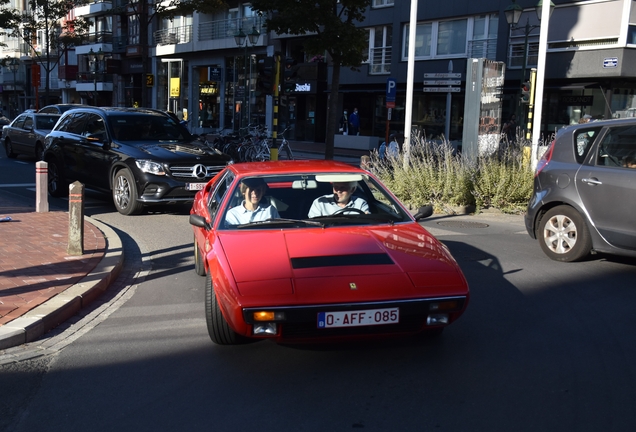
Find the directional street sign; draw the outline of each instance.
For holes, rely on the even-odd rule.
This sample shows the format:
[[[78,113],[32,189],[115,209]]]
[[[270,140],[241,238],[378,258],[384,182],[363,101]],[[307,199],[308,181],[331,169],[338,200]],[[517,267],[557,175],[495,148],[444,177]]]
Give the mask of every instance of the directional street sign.
[[[425,85],[439,86],[448,85],[461,85],[461,80],[424,80],[423,83]]]
[[[424,78],[433,78],[437,79],[444,78],[461,78],[461,73],[454,73],[448,72],[450,73],[424,73]]]
[[[461,92],[461,88],[459,87],[424,87],[422,92],[450,92],[454,93],[457,92]]]

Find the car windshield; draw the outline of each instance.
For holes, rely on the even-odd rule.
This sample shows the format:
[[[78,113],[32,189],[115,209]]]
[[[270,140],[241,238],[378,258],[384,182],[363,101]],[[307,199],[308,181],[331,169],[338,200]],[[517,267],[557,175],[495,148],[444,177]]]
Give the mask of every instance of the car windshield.
[[[235,230],[322,227],[349,225],[361,225],[392,224],[412,221],[410,217],[381,184],[369,175],[360,173],[324,174],[305,174],[253,177],[246,177],[236,180],[232,188],[228,189],[224,210],[217,213],[219,229]]]
[[[192,138],[185,129],[174,121],[171,117],[159,115],[141,115],[134,115],[110,116],[108,120],[112,131],[116,140],[121,141],[138,141],[143,142],[147,141],[160,142],[181,142],[188,141]]]
[[[35,117],[36,129],[45,130],[52,130],[56,123],[59,118],[59,115],[36,115]]]

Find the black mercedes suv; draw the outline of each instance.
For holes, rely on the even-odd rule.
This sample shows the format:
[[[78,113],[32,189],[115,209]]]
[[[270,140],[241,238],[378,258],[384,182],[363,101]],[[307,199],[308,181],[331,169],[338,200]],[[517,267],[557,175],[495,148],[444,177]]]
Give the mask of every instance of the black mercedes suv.
[[[49,179],[49,194],[58,197],[68,194],[68,184],[78,180],[89,188],[111,193],[117,210],[124,215],[140,214],[145,206],[157,204],[174,204],[192,202],[195,194],[215,175],[231,162],[231,157],[207,146],[192,135],[171,116],[158,110],[128,108],[84,107],[66,111],[46,139],[43,160],[48,163]]]

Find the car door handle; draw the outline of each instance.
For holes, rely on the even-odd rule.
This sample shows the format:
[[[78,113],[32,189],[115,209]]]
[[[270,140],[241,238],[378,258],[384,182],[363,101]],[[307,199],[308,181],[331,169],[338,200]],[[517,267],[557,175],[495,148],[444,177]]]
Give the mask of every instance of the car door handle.
[[[581,180],[584,183],[592,185],[602,185],[602,182],[594,178],[585,178]]]

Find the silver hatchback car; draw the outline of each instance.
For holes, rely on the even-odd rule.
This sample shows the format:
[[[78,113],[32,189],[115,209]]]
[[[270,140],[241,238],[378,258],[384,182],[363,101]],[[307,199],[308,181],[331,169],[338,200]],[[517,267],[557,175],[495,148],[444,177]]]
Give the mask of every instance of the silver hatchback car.
[[[600,121],[572,126],[562,130],[539,162],[535,173],[534,188],[525,217],[526,228],[530,236],[538,240],[544,253],[553,260],[569,262],[579,260],[591,253],[599,252],[636,257],[636,117],[627,119]]]

